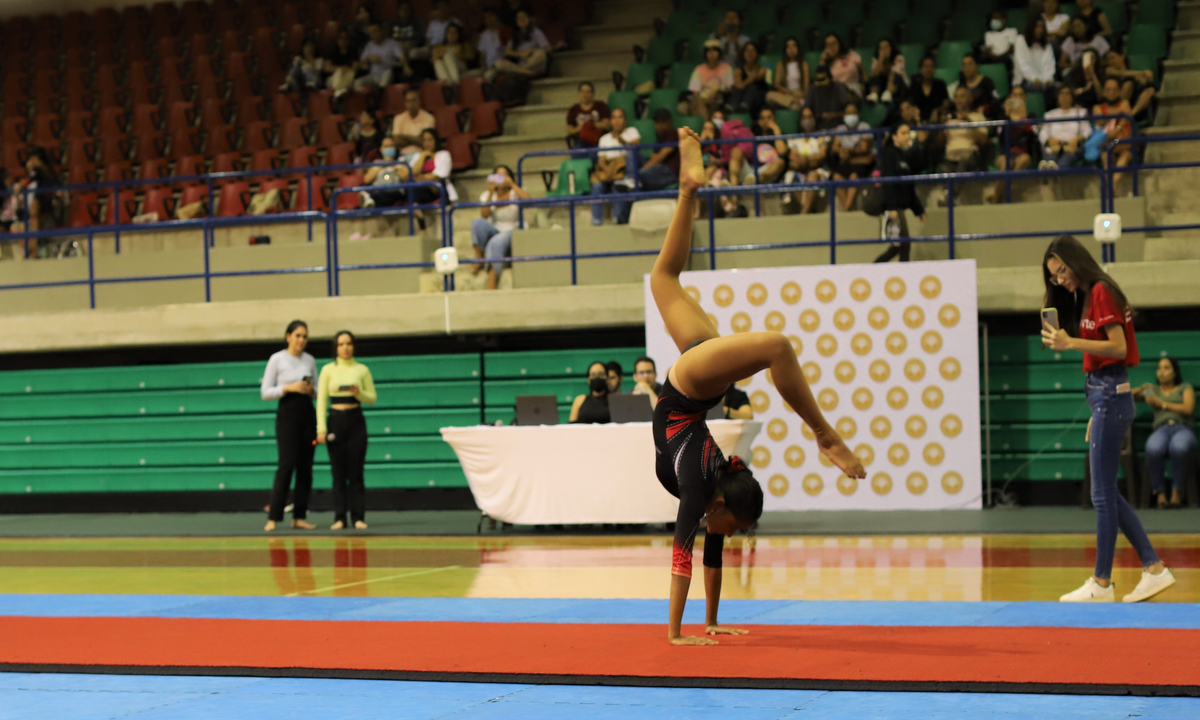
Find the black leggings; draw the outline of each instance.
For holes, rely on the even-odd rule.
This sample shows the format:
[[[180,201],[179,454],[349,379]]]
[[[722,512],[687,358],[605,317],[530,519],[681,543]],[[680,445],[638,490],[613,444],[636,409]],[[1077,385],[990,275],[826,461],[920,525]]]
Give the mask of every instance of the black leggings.
[[[311,398],[297,393],[287,393],[279,402],[276,419],[276,437],[278,452],[278,464],[271,495],[269,517],[273,521],[282,521],[292,476],[295,472],[294,519],[302,519],[306,517],[313,479],[314,441],[316,437],[316,416]]]
[[[334,436],[328,443],[332,477],[335,521],[347,522],[347,503],[349,507],[350,522],[365,520],[365,504],[364,469],[368,441],[367,428],[361,408],[344,410],[331,409],[328,416],[328,433]]]

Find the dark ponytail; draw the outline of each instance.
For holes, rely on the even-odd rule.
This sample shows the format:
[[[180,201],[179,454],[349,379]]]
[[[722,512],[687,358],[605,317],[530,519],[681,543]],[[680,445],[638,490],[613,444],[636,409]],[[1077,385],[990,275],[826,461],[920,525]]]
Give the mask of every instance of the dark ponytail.
[[[289,336],[297,329],[302,327],[308,331],[308,326],[304,321],[300,320],[293,320],[287,327],[286,331],[285,336]]]
[[[762,516],[764,497],[761,486],[749,469],[736,455],[728,460],[719,477],[716,490],[722,494],[726,508],[732,513],[739,523],[753,525]]]

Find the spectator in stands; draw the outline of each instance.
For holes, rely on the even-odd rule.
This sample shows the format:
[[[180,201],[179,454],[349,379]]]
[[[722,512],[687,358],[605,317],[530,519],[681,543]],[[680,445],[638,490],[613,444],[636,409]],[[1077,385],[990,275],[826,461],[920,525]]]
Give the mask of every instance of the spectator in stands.
[[[980,73],[978,62],[973,54],[968,53],[961,59],[961,70],[956,87],[966,87],[971,95],[971,107],[989,119],[998,114],[1000,106],[1000,100],[993,79]]]
[[[1158,361],[1156,374],[1157,384],[1146,383],[1134,391],[1134,398],[1145,402],[1154,410],[1152,432],[1147,440],[1145,452],[1147,471],[1159,509],[1181,507],[1185,480],[1196,468],[1191,467],[1191,458],[1198,446],[1194,428],[1195,392],[1191,384],[1183,381],[1178,361],[1170,357],[1163,357]],[[1169,456],[1172,470],[1172,490],[1169,502],[1166,494],[1165,463]]]
[[[358,68],[365,70],[366,74],[355,79],[353,84],[356,89],[383,87],[394,82],[394,72],[397,67],[401,68],[404,76],[411,77],[414,71],[404,56],[401,45],[393,39],[385,37],[382,27],[377,23],[373,23],[369,29],[370,41],[363,47]]]
[[[474,274],[487,270],[487,290],[497,289],[500,270],[497,266],[511,256],[512,232],[520,226],[520,209],[517,204],[506,205],[480,208],[480,217],[472,221],[471,232],[477,258],[488,258],[488,264],[476,264],[473,269]],[[505,165],[497,165],[488,177],[488,189],[483,192],[478,200],[482,203],[510,201],[516,199],[529,199],[530,195],[515,183],[513,171]]]
[[[327,82],[327,87],[336,92],[339,96],[351,88],[355,78],[359,60],[359,55],[355,52],[348,32],[343,29],[338,32],[334,45],[327,51],[324,66],[329,75]]]
[[[462,26],[452,22],[447,26],[443,35],[444,41],[432,48],[431,57],[437,79],[452,87],[457,87],[463,77],[478,77],[482,72],[470,66],[479,64],[475,46],[464,40]]]
[[[787,141],[788,153],[788,170],[784,181],[790,183],[803,181],[814,182],[828,179],[830,173],[824,167],[827,157],[831,138],[813,135],[817,128],[816,119],[811,108],[806,107],[801,111],[800,131],[807,134],[803,137],[792,138]],[[800,205],[800,214],[811,214],[817,190],[804,190],[791,193],[791,198]]]
[[[730,385],[726,392],[722,401],[723,410],[723,414],[726,419],[753,419],[753,409],[750,403],[749,396],[735,385]]]
[[[951,102],[946,83],[942,80],[936,77],[936,61],[931,55],[927,55],[922,58],[919,68],[919,74],[912,84],[909,99],[919,111],[921,122],[929,124],[941,124],[951,108]]]
[[[756,43],[748,42],[743,46],[741,60],[734,72],[734,86],[729,95],[729,105],[734,113],[745,113],[754,117],[765,102],[767,90],[769,86],[766,80],[768,69],[759,63],[759,51]]]
[[[273,531],[282,520],[293,472],[296,476],[292,528],[310,530],[317,527],[306,521],[308,502],[311,493],[313,461],[317,434],[317,422],[312,400],[317,376],[315,359],[305,351],[308,339],[308,327],[303,321],[295,320],[288,325],[285,336],[287,348],[274,353],[270,358],[261,383],[261,397],[264,401],[278,400],[275,424],[278,462],[274,480],[265,531]]]
[[[451,180],[453,161],[451,154],[443,148],[437,133],[434,129],[424,129],[421,134],[421,151],[409,157],[409,164],[413,169],[414,181],[438,182],[442,187],[440,191],[430,188],[417,188],[417,203],[426,204],[435,202],[440,198],[443,203],[452,203],[458,200],[456,189]]]
[[[1106,150],[1118,140],[1130,137],[1132,133],[1131,122],[1127,119],[1122,118],[1105,121],[1097,121],[1095,132],[1103,134],[1103,139],[1099,144],[1099,158],[1107,169],[1108,163],[1108,154]],[[1102,115],[1121,114],[1132,115],[1132,109],[1127,101],[1122,98],[1120,92],[1120,81],[1116,78],[1109,78],[1104,81],[1102,101],[1093,108],[1092,115]],[[1114,146],[1113,161],[1117,167],[1127,166],[1132,160],[1132,146],[1127,144]],[[1114,173],[1111,178],[1114,186],[1123,178],[1122,173]]]
[[[850,103],[845,106],[844,122],[835,129],[840,132],[863,130],[861,134],[834,135],[831,149],[831,170],[834,180],[867,178],[873,170],[876,158],[875,151],[874,135],[869,132],[870,126],[861,120],[856,103]],[[855,186],[838,188],[836,193],[841,203],[841,210],[850,210],[859,192],[859,188]]]
[[[983,168],[983,151],[988,142],[988,132],[986,128],[948,129],[945,134],[946,141],[943,159],[937,171],[957,173],[977,171]],[[983,114],[972,108],[972,98],[970,90],[961,84],[956,90],[954,99],[955,107],[953,114],[945,120],[945,124],[955,124],[984,122],[986,119]]]
[[[618,361],[612,360],[605,364],[607,385],[609,395],[617,395],[622,394],[622,386],[624,374],[623,368]]]
[[[19,200],[21,211],[18,216],[25,224],[16,231],[33,231],[53,229],[55,225],[54,206],[55,192],[45,188],[53,188],[62,184],[60,179],[53,171],[47,159],[46,152],[42,147],[36,147],[31,150],[25,163],[26,175],[19,183],[23,189],[35,190],[42,189],[38,192],[22,193]],[[35,257],[46,257],[55,244],[53,237],[30,240],[30,246]]]
[[[586,80],[579,83],[577,90],[578,102],[569,109],[566,120],[568,147],[596,147],[601,136],[611,129],[611,112],[606,103],[595,99],[594,84]]]
[[[425,32],[426,44],[431,48],[444,44],[447,30],[451,25],[459,24],[458,20],[452,14],[450,4],[447,0],[437,0],[433,5]]]
[[[341,530],[352,524],[357,529],[366,529],[364,469],[368,438],[361,405],[375,405],[378,396],[368,367],[357,362],[354,356],[355,338],[351,332],[344,330],[338,332],[334,339],[335,359],[321,369],[318,381],[317,422],[317,442],[328,446],[332,478],[335,521],[330,529]]]
[[[588,384],[588,392],[576,397],[571,408],[569,419],[569,423],[602,424],[611,422],[611,418],[608,403],[608,377],[605,363],[597,361],[589,365],[587,376]]]
[[[1045,113],[1046,120],[1059,120],[1067,118],[1077,118],[1072,121],[1066,121],[1043,124],[1040,129],[1039,138],[1043,148],[1043,160],[1038,164],[1041,169],[1072,168],[1081,158],[1083,144],[1090,135],[1092,129],[1090,123],[1083,119],[1087,114],[1085,109],[1074,106],[1074,94],[1070,87],[1062,86],[1058,93],[1058,107]]]
[[[1014,50],[1015,45],[1020,34],[1016,28],[1007,27],[1007,16],[1003,10],[996,10],[990,15],[989,28],[985,33],[983,50],[986,58],[992,62],[1007,62]]]
[[[1011,121],[1006,129],[1008,133],[1008,150],[1007,157],[1002,147],[995,161],[998,171],[1004,171],[1010,168],[1015,171],[1028,170],[1040,159],[1041,144],[1033,124],[1022,122],[1028,119],[1025,98],[1015,93],[1005,101],[1006,118]],[[1001,201],[1004,181],[998,181],[992,189],[991,194],[985,197],[986,201],[995,203]]]
[[[1064,13],[1060,12],[1058,0],[1043,0],[1043,9],[1041,17],[1045,21],[1047,32],[1052,42],[1060,43],[1068,36],[1070,29],[1070,17]]]
[[[485,72],[490,71],[503,56],[504,52],[504,42],[501,35],[502,25],[496,10],[488,8],[484,13],[484,29],[480,32],[477,44],[481,67]]]
[[[410,3],[405,0],[397,4],[397,15],[392,27],[392,37],[401,44],[405,57],[418,57],[414,52],[422,46],[425,33],[421,20],[413,10]]]
[[[531,16],[534,14],[533,5],[527,0],[503,0],[499,13],[499,18],[502,24],[511,29],[516,29],[518,25],[517,13],[524,12]]]
[[[1024,34],[1017,37],[1013,52],[1013,70],[1012,83],[1014,87],[1023,87],[1026,91],[1047,95],[1055,88],[1056,62],[1053,49],[1047,35],[1044,18],[1035,15],[1027,24]],[[1050,106],[1053,104],[1048,97],[1045,105]]]
[[[1144,114],[1150,110],[1156,91],[1153,85],[1153,72],[1149,70],[1141,71],[1129,70],[1127,62],[1127,56],[1111,50],[1104,58],[1105,62],[1105,78],[1118,78],[1121,83],[1121,97],[1131,104],[1133,115],[1140,120],[1144,119]]]
[[[418,89],[410,88],[405,93],[405,110],[394,117],[392,125],[391,134],[401,148],[401,154],[406,155],[420,150],[421,142],[421,133],[427,129],[435,128],[436,121],[432,114],[420,108],[420,94]]]
[[[591,194],[596,195],[632,190],[632,180],[626,179],[626,167],[629,160],[637,151],[632,147],[642,142],[638,129],[628,126],[624,110],[616,107],[611,113],[611,130],[601,137],[598,146],[601,150],[597,155],[591,179]],[[620,225],[627,224],[631,203],[627,202],[617,202],[614,206],[614,223]],[[600,203],[592,203],[592,224],[598,226],[603,224],[603,215],[604,205]]]
[[[320,88],[324,73],[324,59],[318,56],[316,42],[309,38],[304,40],[300,55],[294,57],[292,66],[286,80],[280,87],[280,92],[304,92]]]
[[[845,85],[832,79],[829,68],[821,64],[814,73],[813,82],[805,98],[804,106],[812,109],[818,129],[832,129],[842,122],[846,105],[849,101],[849,92]]]
[[[828,68],[833,81],[842,83],[853,96],[860,100],[863,96],[863,91],[866,75],[861,57],[856,51],[849,49],[839,36],[833,33],[828,33],[825,37],[823,50],[821,56],[820,64]]]
[[[1103,83],[1098,74],[1098,57],[1094,49],[1087,49],[1068,72],[1064,74],[1064,79],[1068,87],[1072,89],[1076,106],[1089,109],[1099,102],[1103,92]]]
[[[910,258],[911,242],[901,239],[910,237],[906,211],[910,211],[924,222],[926,218],[925,209],[916,192],[914,182],[882,184],[883,237],[890,241],[888,249],[873,261],[877,263],[886,262],[898,256],[900,262],[908,262]],[[884,142],[880,164],[880,176],[885,177],[899,177],[915,175],[923,170],[922,158],[924,153],[908,124],[901,122]]]
[[[657,380],[656,362],[648,356],[641,356],[635,360],[633,379],[636,385],[630,394],[637,395],[645,395],[649,397],[651,407],[656,405],[663,386]]]
[[[395,165],[378,165],[367,168],[364,174],[364,184],[386,186],[408,182],[410,178],[409,167],[403,164]],[[360,204],[364,207],[391,207],[407,200],[407,193],[404,189],[388,188],[389,189],[373,190],[360,193]],[[380,157],[385,161],[398,159],[399,154],[396,142],[392,137],[383,136],[379,151]]]
[[[897,52],[894,42],[889,38],[883,38],[878,42],[875,56],[872,61],[871,72],[868,82],[869,93],[866,99],[869,103],[882,102],[889,105],[896,98],[906,97],[908,90],[908,78],[903,55]]]
[[[347,140],[355,143],[355,162],[374,162],[380,158],[380,149],[385,136],[378,128],[378,124],[373,113],[368,110],[362,110],[356,122],[347,135]]]
[[[548,67],[550,44],[544,33],[534,25],[532,15],[523,9],[516,13],[516,25],[502,58],[495,63],[494,69],[503,73],[513,73],[533,77],[539,77],[545,74]]]
[[[688,89],[692,94],[692,114],[701,116],[707,119],[712,117],[714,110],[724,104],[726,93],[733,89],[734,81],[733,72],[729,64],[723,61],[720,41],[712,38],[704,42],[704,54],[705,62],[695,68],[689,81]]]
[[[787,167],[787,159],[789,151],[787,143],[780,138],[773,141],[757,143],[756,148],[758,167],[758,183],[774,183],[782,177]],[[759,136],[784,135],[776,120],[775,112],[769,108],[764,108],[760,111],[755,134]]]
[[[1098,57],[1102,58],[1110,49],[1109,43],[1103,37],[1090,32],[1088,25],[1083,18],[1076,17],[1070,22],[1071,34],[1063,41],[1059,67],[1063,70],[1069,69],[1085,50],[1090,48],[1095,50]]]
[[[662,190],[678,182],[680,162],[678,147],[678,134],[674,127],[672,112],[665,108],[657,108],[653,117],[656,135],[655,143],[674,143],[670,146],[658,148],[653,151],[651,155],[639,168],[639,181],[642,190],[649,191]]]
[[[774,88],[766,94],[768,103],[775,108],[799,110],[802,106],[810,81],[810,68],[803,58],[799,43],[796,37],[790,35],[785,41],[783,53],[775,68],[774,77]]]
[[[721,23],[711,37],[719,42],[721,53],[721,60],[731,67],[740,65],[743,57],[742,52],[743,47],[751,41],[750,37],[741,32],[741,16],[736,10],[727,10]]]
[[[1087,25],[1089,32],[1093,35],[1100,36],[1111,42],[1113,32],[1107,17],[1102,9],[1095,7],[1094,0],[1077,0],[1077,17],[1083,19]]]
[[[360,3],[355,11],[354,18],[347,27],[356,52],[361,53],[362,49],[371,41],[369,27],[375,22],[370,8],[367,3]]]

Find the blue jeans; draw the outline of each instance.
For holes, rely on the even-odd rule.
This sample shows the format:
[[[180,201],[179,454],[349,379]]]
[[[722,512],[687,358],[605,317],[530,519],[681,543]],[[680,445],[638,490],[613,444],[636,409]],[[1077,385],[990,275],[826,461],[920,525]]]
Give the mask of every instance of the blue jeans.
[[[627,224],[632,202],[615,202],[614,207],[614,223],[619,225]],[[614,182],[592,182],[591,187],[591,195],[601,195],[615,192],[620,193],[626,191],[621,187],[617,187]],[[593,224],[598,225],[603,222],[604,203],[592,203]]]
[[[494,268],[511,255],[512,231],[500,231],[488,220],[484,218],[476,218],[471,225],[472,243],[484,253],[484,257],[490,261],[489,265]]]
[[[1165,479],[1165,463],[1168,455],[1171,461],[1173,489],[1182,494],[1189,469],[1190,454],[1197,449],[1197,440],[1193,430],[1184,424],[1175,423],[1161,425],[1147,440],[1145,451],[1147,468],[1154,494],[1164,493],[1166,488]]]
[[[1059,168],[1072,168],[1079,160],[1079,153],[1070,153],[1064,152],[1056,154],[1052,153],[1047,149],[1044,156],[1044,160],[1054,161]]]
[[[639,181],[641,185],[641,189],[645,191],[651,191],[662,190],[678,182],[678,175],[665,165],[659,164],[648,167],[644,167],[639,170]]]
[[[1129,389],[1126,369],[1122,366],[1109,366],[1087,374],[1086,397],[1092,412],[1089,455],[1091,474],[1091,498],[1097,513],[1097,548],[1095,578],[1110,579],[1118,529],[1130,541],[1144,567],[1160,562],[1135,512],[1118,490],[1118,474],[1122,445],[1133,420],[1135,411],[1133,396]],[[1124,386],[1118,393],[1118,384]]]

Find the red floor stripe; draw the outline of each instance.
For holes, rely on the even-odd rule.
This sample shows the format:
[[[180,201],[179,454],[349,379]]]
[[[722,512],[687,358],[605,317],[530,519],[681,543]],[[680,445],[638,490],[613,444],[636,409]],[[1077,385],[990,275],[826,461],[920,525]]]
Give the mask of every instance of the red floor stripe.
[[[750,626],[751,635],[723,638],[717,647],[677,647],[667,644],[665,626],[629,625],[418,622],[371,622],[213,619],[0,617],[0,663],[23,664],[338,669],[370,671],[665,677],[701,677],[899,682],[1042,683],[1138,685],[1195,685],[1200,683],[1200,630],[1156,629],[1005,628],[984,627]]]

